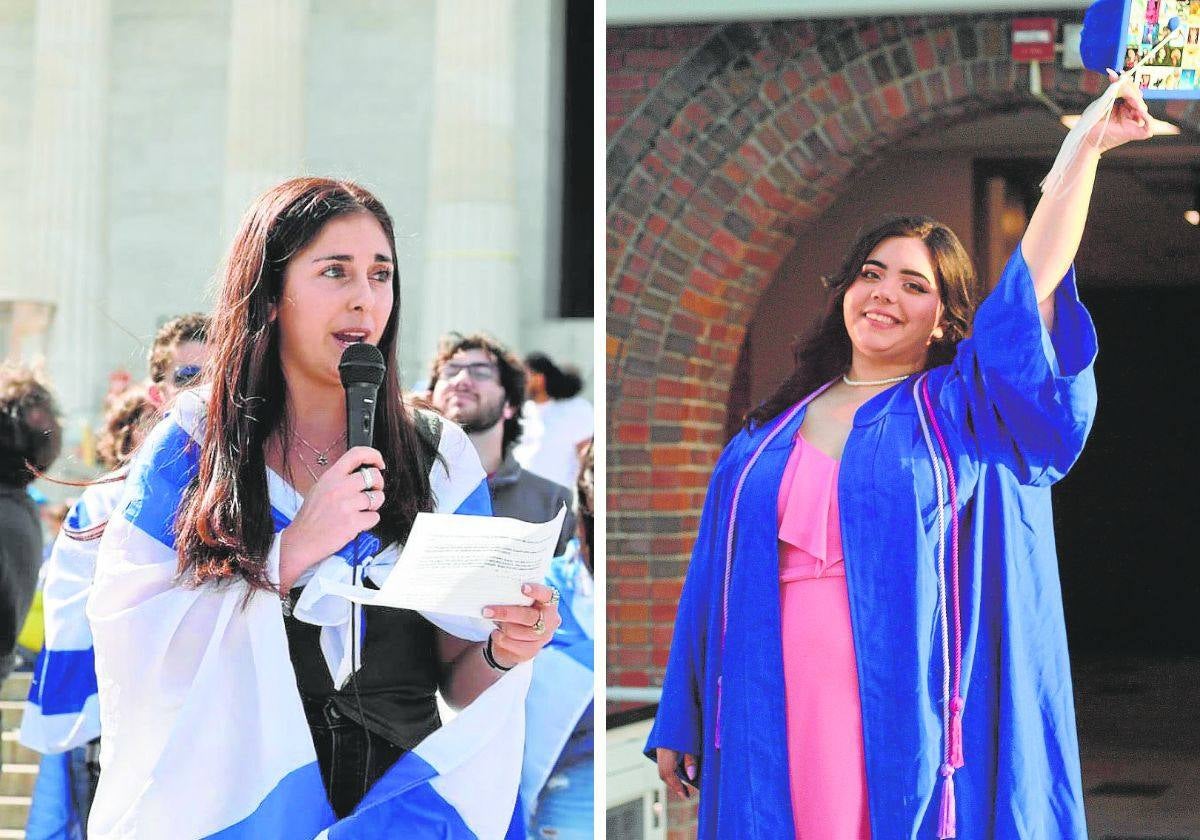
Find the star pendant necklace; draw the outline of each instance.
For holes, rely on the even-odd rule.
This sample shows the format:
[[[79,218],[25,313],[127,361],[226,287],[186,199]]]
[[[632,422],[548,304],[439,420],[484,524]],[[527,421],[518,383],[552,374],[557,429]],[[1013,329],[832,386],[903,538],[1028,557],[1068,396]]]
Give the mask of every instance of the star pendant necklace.
[[[336,439],[323,450],[319,450],[307,441],[297,432],[295,432],[295,437],[316,456],[315,463],[319,466],[323,467],[328,466],[329,462],[328,454],[334,447],[345,439],[345,433]]]

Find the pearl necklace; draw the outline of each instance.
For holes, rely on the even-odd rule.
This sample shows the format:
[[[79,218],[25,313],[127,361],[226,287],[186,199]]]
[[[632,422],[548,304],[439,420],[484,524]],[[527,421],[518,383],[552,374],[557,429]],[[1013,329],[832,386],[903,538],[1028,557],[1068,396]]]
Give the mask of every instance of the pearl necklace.
[[[876,380],[852,380],[845,374],[841,377],[844,383],[851,386],[875,386],[893,384],[904,380],[918,372],[915,371],[910,373],[888,378]]]

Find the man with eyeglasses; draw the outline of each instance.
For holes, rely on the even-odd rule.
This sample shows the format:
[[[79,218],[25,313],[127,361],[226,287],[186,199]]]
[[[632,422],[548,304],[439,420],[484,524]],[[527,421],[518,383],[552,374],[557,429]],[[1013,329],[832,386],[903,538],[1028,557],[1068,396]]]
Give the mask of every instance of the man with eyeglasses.
[[[525,394],[525,370],[521,361],[496,340],[479,333],[466,336],[455,333],[443,337],[430,371],[431,403],[441,414],[460,425],[469,436],[487,473],[494,514],[530,522],[544,522],[554,517],[564,504],[567,510],[556,552],[561,555],[575,530],[571,491],[561,485],[524,470],[512,456],[512,446],[521,433],[521,410]]]

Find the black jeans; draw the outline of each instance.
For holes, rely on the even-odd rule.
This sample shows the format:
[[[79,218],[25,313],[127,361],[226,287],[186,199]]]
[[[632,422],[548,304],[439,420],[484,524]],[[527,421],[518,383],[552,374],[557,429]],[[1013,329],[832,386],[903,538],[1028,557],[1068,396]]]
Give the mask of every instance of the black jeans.
[[[341,819],[351,813],[370,788],[395,762],[406,751],[376,734],[370,733],[367,729],[341,712],[332,701],[323,702],[305,699],[304,705],[317,756],[319,767],[331,805],[336,815]]]
[[[76,811],[82,825],[86,827],[87,822],[98,785],[100,773],[99,753],[100,747],[100,738],[96,738],[86,744],[84,748],[84,778],[77,778],[73,776],[71,781],[73,798]]]

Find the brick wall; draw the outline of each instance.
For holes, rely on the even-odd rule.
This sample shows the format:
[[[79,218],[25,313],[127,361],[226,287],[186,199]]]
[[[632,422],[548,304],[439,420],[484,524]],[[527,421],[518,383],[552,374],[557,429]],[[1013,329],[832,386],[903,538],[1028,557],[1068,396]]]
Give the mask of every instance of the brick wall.
[[[991,112],[1031,104],[1027,66],[1010,63],[1008,16],[912,17],[613,29],[608,32],[607,175],[608,599],[609,683],[638,686],[661,684],[675,610],[710,472],[724,441],[732,379],[746,328],[760,296],[800,233],[807,231],[833,202],[849,176],[872,166],[878,150],[911,136]],[[1100,92],[1100,76],[1043,67],[1043,86],[1063,107],[1080,108]],[[1200,124],[1197,106],[1175,101],[1164,109],[1169,117],[1194,127]]]

